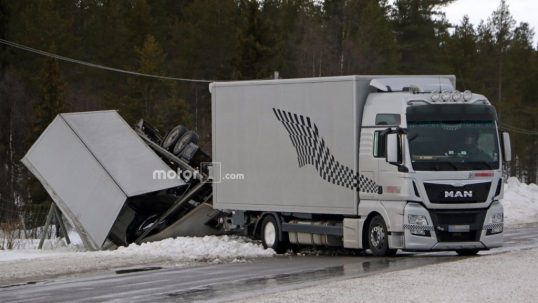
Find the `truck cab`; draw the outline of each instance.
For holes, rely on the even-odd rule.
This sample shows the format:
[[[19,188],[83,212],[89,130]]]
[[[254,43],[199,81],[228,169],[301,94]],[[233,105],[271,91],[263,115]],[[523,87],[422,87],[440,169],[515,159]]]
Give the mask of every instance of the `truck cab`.
[[[503,208],[501,202],[503,192],[502,163],[510,160],[510,143],[508,134],[498,132],[496,111],[486,97],[469,91],[461,92],[454,90],[452,83],[446,79],[438,83],[409,78],[372,79],[371,86],[377,89],[368,95],[363,112],[360,138],[359,161],[360,173],[374,180],[379,186],[377,193],[360,192],[359,214],[364,246],[368,246],[374,254],[386,254],[398,249],[413,251],[453,250],[463,255],[474,254],[481,250],[502,246],[503,240]],[[379,215],[384,220],[374,220]]]

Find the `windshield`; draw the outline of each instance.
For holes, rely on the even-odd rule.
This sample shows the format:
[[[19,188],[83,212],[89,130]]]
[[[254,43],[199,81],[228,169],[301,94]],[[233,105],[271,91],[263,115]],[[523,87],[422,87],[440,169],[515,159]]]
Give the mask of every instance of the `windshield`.
[[[411,159],[414,170],[421,171],[474,170],[490,170],[499,168],[499,156],[496,125],[494,121],[408,121],[408,136]]]

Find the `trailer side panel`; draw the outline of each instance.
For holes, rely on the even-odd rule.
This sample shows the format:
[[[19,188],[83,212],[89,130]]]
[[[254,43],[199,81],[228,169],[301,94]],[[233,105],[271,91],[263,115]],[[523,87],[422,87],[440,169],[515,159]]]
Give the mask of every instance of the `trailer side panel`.
[[[220,164],[221,179],[214,184],[214,206],[218,209],[225,209],[294,212],[357,215],[359,177],[357,173],[357,142],[359,136],[357,118],[360,112],[356,107],[356,77],[337,77],[339,78],[298,81],[293,80],[223,83],[212,84],[213,140],[213,158],[217,173]]]

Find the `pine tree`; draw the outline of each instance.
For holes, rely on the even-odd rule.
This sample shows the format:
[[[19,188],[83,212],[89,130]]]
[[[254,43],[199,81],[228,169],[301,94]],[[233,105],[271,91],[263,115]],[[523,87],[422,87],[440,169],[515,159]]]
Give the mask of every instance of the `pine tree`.
[[[334,67],[330,73],[334,75],[340,75],[344,73],[344,64],[346,61],[346,56],[344,53],[344,41],[348,36],[349,24],[346,19],[345,8],[346,1],[340,0],[328,0],[323,2],[324,22],[331,47],[328,49],[329,53],[329,64]]]
[[[1,45],[0,48],[0,129],[4,131],[0,131],[0,223],[4,219],[8,217],[7,209],[11,209],[14,205],[10,202],[12,195],[10,182],[13,169],[13,164],[10,160],[10,134],[12,134],[11,124],[12,118],[12,105],[9,99],[5,83],[6,69],[9,63],[7,50],[5,46]],[[8,9],[7,4],[2,0],[0,0],[0,38],[6,39],[8,20]]]
[[[521,23],[519,26],[515,27],[511,34],[511,39],[508,43],[504,56],[503,75],[503,79],[510,79],[510,81],[503,81],[502,86],[503,95],[507,97],[497,106],[501,113],[501,120],[503,124],[507,124],[524,129],[538,129],[538,110],[535,105],[538,103],[532,95],[538,92],[537,88],[535,55],[536,51],[532,48],[534,34],[527,23]],[[536,180],[536,170],[538,157],[534,151],[538,143],[538,138],[523,134],[513,133],[512,137],[516,144],[514,150],[518,157],[519,166],[524,169],[517,170],[519,177],[523,180]]]
[[[393,26],[399,46],[401,55],[401,71],[404,73],[414,73],[427,74],[445,72],[446,68],[443,64],[445,60],[443,52],[441,48],[445,42],[443,38],[448,36],[447,32],[448,24],[444,15],[439,9],[455,0],[396,0],[391,14],[392,18]]]
[[[502,102],[503,98],[503,90],[505,55],[508,49],[511,40],[513,36],[513,30],[515,25],[515,21],[511,15],[509,8],[505,1],[506,0],[501,0],[499,7],[492,15],[488,22],[492,30],[495,42],[495,46],[497,61],[497,92],[496,96],[497,102]]]
[[[450,55],[449,60],[453,72],[457,77],[457,84],[460,90],[476,89],[480,80],[477,76],[476,63],[478,59],[477,44],[477,40],[478,40],[476,31],[467,14],[462,20],[460,24],[455,28],[454,33],[450,38],[448,42],[447,51]]]
[[[143,118],[151,120],[154,114],[154,110],[156,106],[156,101],[161,97],[164,91],[160,89],[164,86],[162,80],[140,77],[128,78],[128,95],[123,98],[120,107],[120,111],[128,122],[132,124],[139,119]],[[137,72],[148,74],[163,74],[162,67],[165,59],[165,55],[160,45],[152,35],[147,35],[142,47],[135,47],[134,51],[137,56],[137,62],[134,68]]]
[[[169,59],[177,67],[170,72],[185,77],[207,79],[229,79],[233,78],[234,64],[238,59],[238,37],[239,10],[234,0],[221,0],[217,6],[213,0],[199,0],[183,8],[182,18],[175,21],[171,32],[172,36]]]
[[[66,84],[63,79],[58,61],[52,58],[50,58],[45,61],[41,70],[38,75],[39,89],[38,94],[34,99],[32,103],[32,118],[31,131],[28,142],[33,143],[58,114],[64,112],[66,108],[66,102],[65,98],[66,90]],[[32,204],[26,204],[25,208],[30,217],[42,215],[50,205],[50,201],[45,191],[39,182],[35,178],[25,179],[25,186],[28,190]],[[49,48],[49,52],[56,52],[56,47],[54,43]]]
[[[236,73],[235,77],[239,79],[257,79],[270,77],[273,71],[269,63],[274,55],[273,43],[268,28],[261,15],[258,1],[254,0],[240,0],[239,6],[241,17],[241,23],[239,27],[238,41],[239,45],[239,54],[236,60]]]
[[[288,78],[296,75],[297,65],[294,52],[297,47],[298,30],[299,17],[302,11],[307,10],[310,3],[308,0],[289,0],[285,1],[279,0],[266,0],[262,2],[261,11],[261,17],[268,28],[267,32],[271,35],[272,53],[271,59],[268,61],[268,65],[275,71],[279,71],[280,76],[284,78]]]
[[[130,1],[125,18],[126,18],[126,23],[128,30],[128,38],[127,45],[129,49],[133,49],[130,47],[135,47],[144,43],[150,33],[151,27],[153,20],[152,18],[150,5],[148,4],[147,0],[133,0]]]
[[[311,2],[300,7],[297,13],[297,17],[293,32],[290,36],[290,56],[294,66],[293,75],[297,77],[317,77],[330,75],[334,69],[334,65],[330,61],[330,57],[334,57],[332,50],[334,46],[331,42],[325,29],[323,11],[321,6]]]
[[[40,89],[39,96],[34,100],[33,109],[33,124],[32,131],[34,139],[51,123],[55,116],[65,110],[65,84],[62,77],[58,61],[52,58],[46,59],[46,61],[39,75]],[[56,52],[56,48],[53,43],[50,48],[50,52]]]
[[[495,52],[495,45],[493,32],[491,27],[488,23],[481,21],[477,28],[477,47],[478,59],[475,65],[477,72],[478,86],[472,88],[472,90],[480,91],[483,94],[487,96],[492,102],[496,102],[496,72],[497,60]]]
[[[346,2],[345,11],[345,19],[347,31],[347,35],[343,41],[343,74],[372,74],[395,73],[398,68],[398,53],[395,36],[392,32],[391,26],[386,17],[386,8],[376,0],[354,0]]]

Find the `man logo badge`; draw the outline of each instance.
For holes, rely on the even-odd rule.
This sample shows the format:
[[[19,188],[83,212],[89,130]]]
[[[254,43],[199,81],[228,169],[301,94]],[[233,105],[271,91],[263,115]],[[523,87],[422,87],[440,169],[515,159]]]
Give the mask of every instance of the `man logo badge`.
[[[445,191],[445,198],[472,198],[473,196],[473,192],[471,191]]]

